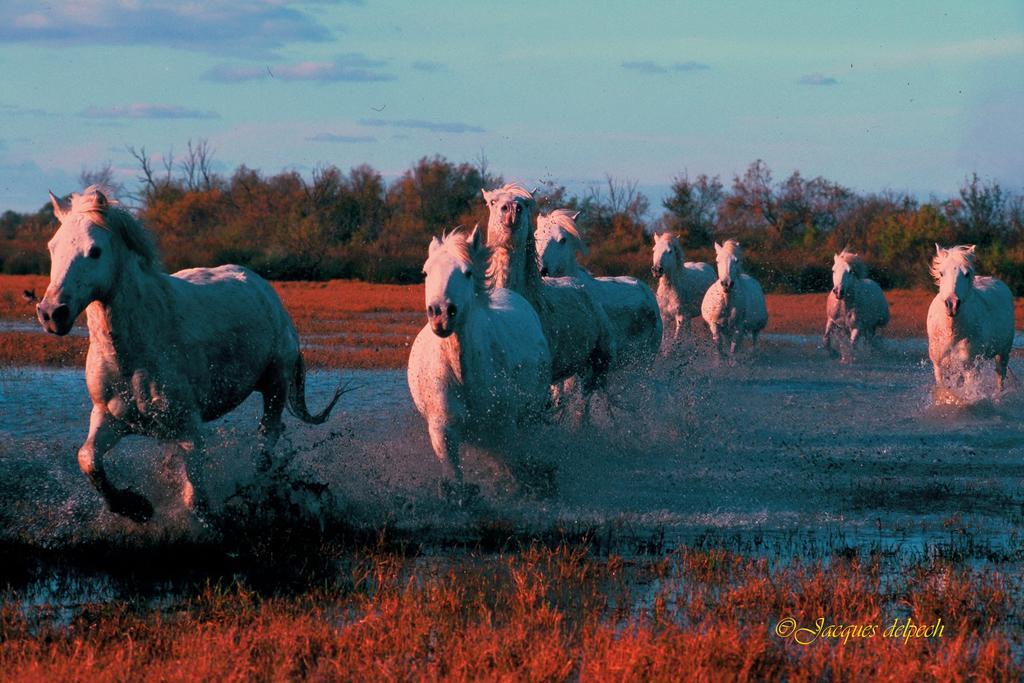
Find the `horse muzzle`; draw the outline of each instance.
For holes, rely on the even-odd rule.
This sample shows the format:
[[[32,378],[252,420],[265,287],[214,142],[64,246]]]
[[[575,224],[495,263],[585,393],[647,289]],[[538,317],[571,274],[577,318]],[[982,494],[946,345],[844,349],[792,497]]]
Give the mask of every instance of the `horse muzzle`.
[[[664,269],[660,266],[656,265],[651,267],[651,272],[654,277],[661,277],[664,273]]]
[[[451,335],[454,331],[454,322],[458,309],[455,304],[449,304],[444,307],[437,305],[430,305],[427,309],[427,315],[428,323],[433,333],[439,337],[445,338]]]
[[[38,320],[42,326],[47,332],[61,336],[65,335],[71,330],[74,320],[74,316],[72,316],[70,307],[66,304],[59,304],[55,305],[44,298],[36,307]]]
[[[502,221],[505,226],[509,228],[513,227],[518,223],[522,208],[518,202],[513,201],[506,204],[502,207]]]
[[[946,299],[945,304],[946,310],[949,317],[956,317],[959,311],[960,305],[960,301],[958,297],[953,296]]]
[[[728,292],[733,288],[734,282],[731,280],[720,280],[721,288],[722,286],[723,291]]]
[[[844,300],[844,291],[840,288],[833,288],[832,291],[833,296],[838,300]]]

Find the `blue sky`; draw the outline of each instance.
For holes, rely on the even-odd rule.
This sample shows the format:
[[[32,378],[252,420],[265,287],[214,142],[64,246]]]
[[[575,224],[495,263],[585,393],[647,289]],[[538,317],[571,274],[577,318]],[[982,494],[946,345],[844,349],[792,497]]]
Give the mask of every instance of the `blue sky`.
[[[392,178],[421,156],[438,153],[460,162],[485,153],[493,170],[528,184],[548,178],[578,190],[609,175],[637,181],[656,198],[679,172],[719,174],[728,179],[759,157],[780,177],[798,168],[805,176],[822,175],[862,191],[892,189],[949,196],[971,171],[1024,190],[1024,4],[1018,2],[858,2],[601,3],[580,1],[499,3],[290,0],[83,0],[72,2],[3,0],[0,17],[0,209],[34,210],[45,202],[47,188],[62,194],[77,189],[79,171],[111,162],[122,181],[133,183],[137,170],[125,146],[144,147],[153,155],[183,150],[188,139],[207,138],[224,172],[243,162],[270,174],[289,167],[308,172],[320,163],[346,168],[366,162]]]

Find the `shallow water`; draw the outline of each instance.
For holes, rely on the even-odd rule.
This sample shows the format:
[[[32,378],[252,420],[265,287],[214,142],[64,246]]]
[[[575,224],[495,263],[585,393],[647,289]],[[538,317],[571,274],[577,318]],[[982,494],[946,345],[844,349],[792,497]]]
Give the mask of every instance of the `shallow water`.
[[[1019,553],[1024,508],[1024,389],[1010,381],[1011,391],[996,401],[991,377],[961,391],[969,400],[936,404],[932,397],[931,368],[914,344],[885,342],[881,351],[863,352],[851,363],[837,363],[804,337],[769,336],[764,347],[728,363],[715,360],[704,350],[686,349],[663,361],[649,376],[618,382],[614,409],[597,400],[592,425],[585,429],[565,423],[547,424],[522,436],[513,453],[488,454],[471,448],[464,457],[468,480],[481,486],[480,501],[457,509],[438,497],[438,469],[422,422],[411,404],[403,371],[313,372],[307,385],[311,408],[320,407],[340,380],[359,387],[344,396],[328,424],[313,428],[288,418],[288,437],[279,448],[296,452],[287,476],[327,487],[315,503],[323,515],[369,529],[386,523],[429,543],[472,539],[483,528],[505,528],[527,536],[557,529],[614,533],[640,546],[652,537],[668,546],[712,534],[760,544],[789,544],[795,554],[813,554],[816,545],[882,546],[906,553],[924,553],[961,533],[989,553]],[[81,369],[7,368],[0,370],[0,486],[6,495],[0,506],[0,539],[48,547],[115,536],[146,542],[162,538],[190,538],[198,529],[179,501],[176,469],[163,463],[166,448],[144,438],[125,439],[107,458],[108,473],[115,483],[142,491],[158,506],[155,521],[141,527],[110,514],[78,470],[74,454],[86,434],[89,405]],[[215,510],[254,477],[254,435],[261,403],[256,395],[227,417],[209,424],[207,485]],[[543,495],[519,490],[508,466],[528,457],[554,479],[554,491]]]

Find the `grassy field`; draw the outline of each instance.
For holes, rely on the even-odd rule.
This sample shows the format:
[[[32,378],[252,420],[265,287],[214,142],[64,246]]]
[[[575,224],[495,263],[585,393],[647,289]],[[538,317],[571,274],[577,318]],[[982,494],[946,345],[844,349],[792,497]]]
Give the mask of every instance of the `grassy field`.
[[[0,609],[0,666],[7,680],[455,680],[619,681],[704,680],[1018,680],[1024,672],[1019,655],[1021,621],[1020,576],[989,569],[982,572],[936,557],[891,566],[883,556],[852,554],[815,562],[786,561],[781,564],[717,548],[680,549],[672,553],[628,558],[591,552],[586,546],[564,545],[549,548],[532,545],[510,552],[444,558],[417,556],[371,547],[345,553],[332,579],[294,592],[260,591],[241,579],[207,583],[171,598],[75,604],[66,610],[7,601]],[[914,629],[914,638],[886,631],[909,620],[932,631]]]
[[[423,323],[423,295],[421,286],[384,285],[336,280],[327,282],[279,282],[274,285],[295,322],[302,338],[308,364],[313,367],[340,368],[399,368],[405,366],[409,347]],[[0,330],[0,363],[71,366],[83,364],[88,341],[82,336],[59,338],[30,331]],[[820,334],[823,328],[826,293],[794,295],[768,295],[769,322],[767,333]],[[925,336],[925,315],[935,292],[916,290],[894,290],[887,293],[893,319],[884,334],[896,337]],[[23,290],[33,290],[41,295],[48,282],[44,276],[0,276],[0,320],[34,325],[34,308],[22,296]],[[1016,301],[1017,320],[1024,324],[1024,298]],[[85,324],[83,315],[77,324],[83,330]]]

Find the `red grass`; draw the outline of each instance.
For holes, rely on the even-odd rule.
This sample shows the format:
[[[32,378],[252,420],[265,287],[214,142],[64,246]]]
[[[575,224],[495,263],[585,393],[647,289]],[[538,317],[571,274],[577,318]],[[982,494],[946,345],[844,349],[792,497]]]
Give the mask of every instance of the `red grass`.
[[[336,280],[327,282],[278,282],[274,284],[302,337],[308,364],[313,367],[400,368],[405,366],[410,345],[423,324],[423,291],[420,285],[383,285],[351,281]],[[24,333],[0,332],[0,363],[55,365],[81,365],[84,361],[84,340],[72,338],[61,339]],[[826,293],[797,295],[769,294],[767,300],[770,318],[767,332],[819,335],[823,330]],[[926,312],[935,293],[921,290],[893,290],[886,293],[891,307],[892,320],[883,334],[897,337],[924,336]],[[0,319],[34,323],[33,307],[22,299],[21,291],[33,288],[40,296],[48,283],[45,276],[0,276]],[[1024,298],[1016,301],[1016,319],[1024,324]]]
[[[585,551],[528,549],[510,557],[466,559],[445,570],[418,565],[411,574],[402,557],[378,554],[356,562],[344,589],[316,590],[290,598],[261,598],[238,586],[229,591],[212,590],[161,610],[115,605],[83,606],[65,626],[46,608],[23,609],[8,605],[0,614],[0,668],[6,678],[24,680],[276,680],[298,678],[337,680],[723,680],[915,680],[925,677],[952,680],[1017,680],[1023,673],[1021,658],[1010,647],[1019,625],[1012,615],[1019,606],[997,571],[975,572],[938,562],[911,568],[898,579],[884,579],[877,563],[835,559],[830,565],[794,563],[773,571],[766,561],[715,551],[682,550],[658,561],[633,562],[590,557]],[[820,615],[831,623],[884,625],[907,615],[924,624],[940,616],[947,625],[943,637],[908,641],[893,638],[819,639],[806,647],[773,634],[775,623],[787,615],[808,626]]]

